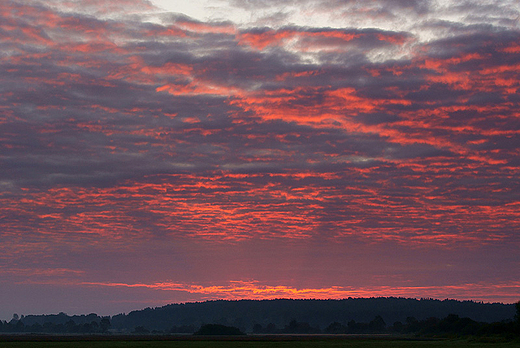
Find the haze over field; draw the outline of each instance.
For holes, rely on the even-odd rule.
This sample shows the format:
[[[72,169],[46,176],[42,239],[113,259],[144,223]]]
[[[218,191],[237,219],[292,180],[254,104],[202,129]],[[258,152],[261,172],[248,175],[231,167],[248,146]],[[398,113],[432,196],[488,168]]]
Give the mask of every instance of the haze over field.
[[[520,4],[516,0],[448,1],[258,0],[169,1],[123,0],[3,0],[0,9],[0,319],[10,319],[13,314],[66,313],[95,313],[106,315],[176,302],[212,299],[333,298],[387,296],[449,298],[511,303],[520,301]]]

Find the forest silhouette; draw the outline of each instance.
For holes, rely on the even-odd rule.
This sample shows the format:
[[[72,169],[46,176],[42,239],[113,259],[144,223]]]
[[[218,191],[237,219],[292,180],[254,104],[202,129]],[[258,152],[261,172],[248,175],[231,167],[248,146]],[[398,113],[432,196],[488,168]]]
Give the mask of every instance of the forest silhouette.
[[[270,300],[211,301],[169,305],[155,308],[149,308],[109,317],[102,317],[95,314],[70,316],[64,313],[49,315],[14,315],[10,321],[0,321],[0,333],[92,334],[198,334],[203,335],[248,333],[253,334],[381,334],[438,336],[494,336],[498,335],[511,338],[520,337],[520,300],[517,304],[483,303],[469,301],[391,298],[350,298],[342,300],[290,300],[286,299]]]

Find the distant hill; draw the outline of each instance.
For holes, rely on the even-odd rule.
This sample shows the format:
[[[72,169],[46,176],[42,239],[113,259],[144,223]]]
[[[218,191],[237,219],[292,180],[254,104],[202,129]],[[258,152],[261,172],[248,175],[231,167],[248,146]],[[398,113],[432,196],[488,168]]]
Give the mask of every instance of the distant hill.
[[[514,319],[515,311],[514,305],[496,303],[492,304],[469,301],[423,299],[387,298],[350,298],[341,300],[292,300],[288,299],[266,300],[213,301],[168,305],[161,307],[144,309],[116,315],[111,318],[112,329],[130,331],[139,326],[147,329],[168,332],[193,332],[205,324],[216,324],[234,326],[245,332],[252,332],[255,325],[265,327],[269,325],[282,328],[293,322],[308,323],[311,327],[323,329],[334,322],[346,325],[351,321],[368,323],[379,315],[388,326],[398,321],[405,323],[408,317],[413,317],[421,321],[431,317],[442,318],[454,314],[480,322],[497,322]]]

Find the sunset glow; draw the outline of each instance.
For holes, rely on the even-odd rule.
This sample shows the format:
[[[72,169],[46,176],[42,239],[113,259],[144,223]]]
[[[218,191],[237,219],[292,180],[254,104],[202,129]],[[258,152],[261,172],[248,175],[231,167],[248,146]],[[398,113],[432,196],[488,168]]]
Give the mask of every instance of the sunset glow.
[[[9,0],[0,2],[0,297],[0,319],[9,319],[13,313],[94,312],[105,315],[169,303],[209,299],[332,298],[386,296],[448,298],[511,303],[520,300],[520,17],[520,5],[515,1],[344,1],[294,0],[281,7],[278,1],[196,1],[190,6],[175,1],[119,0]]]

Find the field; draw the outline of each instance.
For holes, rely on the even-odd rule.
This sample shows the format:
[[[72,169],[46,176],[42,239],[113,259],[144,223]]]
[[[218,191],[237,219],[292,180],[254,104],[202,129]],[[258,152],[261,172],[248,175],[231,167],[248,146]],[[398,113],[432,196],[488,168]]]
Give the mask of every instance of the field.
[[[520,346],[520,341],[501,342],[500,340],[486,342],[475,340],[419,340],[400,338],[378,337],[324,337],[314,336],[256,337],[252,336],[240,337],[197,338],[191,337],[140,337],[136,336],[114,337],[44,336],[37,337],[25,336],[0,336],[0,347],[5,348],[117,348],[213,348],[290,348],[294,347],[303,348],[383,348],[453,348],[457,347],[480,348],[511,348]]]

